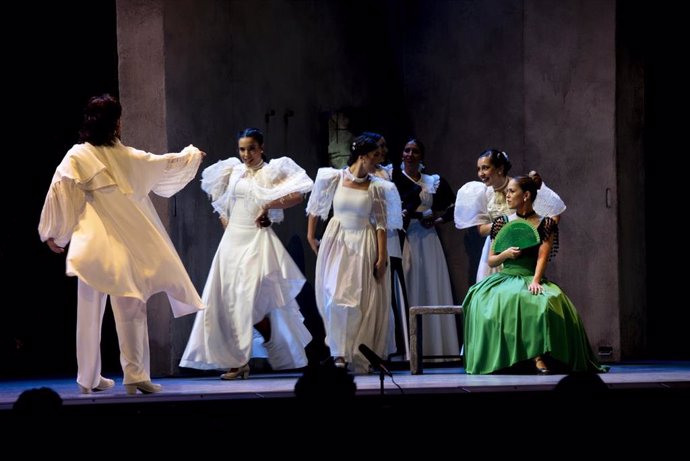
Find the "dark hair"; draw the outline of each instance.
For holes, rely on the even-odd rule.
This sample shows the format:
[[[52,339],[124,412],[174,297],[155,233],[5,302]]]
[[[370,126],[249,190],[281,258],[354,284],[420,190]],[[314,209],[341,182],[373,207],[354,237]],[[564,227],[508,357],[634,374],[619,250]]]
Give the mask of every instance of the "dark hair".
[[[405,145],[412,143],[416,144],[423,159],[425,157],[426,149],[424,143],[419,139],[413,136],[414,137],[410,137],[406,142]]]
[[[259,129],[255,128],[246,128],[238,132],[237,136],[237,140],[246,137],[251,138],[258,142],[259,146],[263,146],[264,142],[264,135]]]
[[[366,132],[362,132],[361,135],[366,136],[368,136],[375,140],[377,143],[384,137],[380,134],[375,132],[364,131]]]
[[[104,94],[99,96],[95,96],[89,99],[84,111],[84,119],[82,127],[79,133],[80,142],[88,142],[96,146],[108,145],[113,146],[119,136],[119,122],[122,112],[122,108],[118,100],[114,97],[108,94]]]
[[[63,402],[59,394],[51,388],[45,387],[28,389],[22,392],[14,403],[12,408],[14,412],[25,414],[50,413],[59,411]]]
[[[348,167],[349,166],[355,163],[359,157],[359,156],[368,154],[370,152],[374,151],[379,148],[377,141],[373,137],[363,134],[354,139],[351,145],[351,153],[347,163]]]
[[[533,204],[537,196],[538,186],[537,181],[531,177],[526,175],[522,175],[513,178],[513,180],[517,182],[520,188],[524,192],[530,192],[530,196]]]
[[[503,167],[503,174],[506,175],[512,166],[508,156],[505,152],[494,149],[487,149],[480,154],[478,158],[489,157],[490,163],[496,168]]]

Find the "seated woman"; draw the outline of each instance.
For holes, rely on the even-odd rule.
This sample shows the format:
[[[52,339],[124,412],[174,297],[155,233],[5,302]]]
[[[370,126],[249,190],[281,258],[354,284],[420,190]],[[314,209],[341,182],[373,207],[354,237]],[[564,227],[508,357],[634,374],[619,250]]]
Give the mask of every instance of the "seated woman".
[[[502,370],[532,359],[539,374],[550,374],[549,367],[563,371],[606,371],[606,367],[601,366],[590,347],[582,321],[570,300],[557,285],[544,279],[547,262],[556,252],[558,245],[558,231],[556,222],[551,218],[538,216],[532,207],[537,195],[537,182],[529,176],[521,176],[510,180],[506,188],[506,202],[517,213],[496,218],[491,229],[492,246],[488,265],[495,267],[503,264],[503,269],[471,287],[463,303],[465,315],[465,364],[467,374],[485,374]]]

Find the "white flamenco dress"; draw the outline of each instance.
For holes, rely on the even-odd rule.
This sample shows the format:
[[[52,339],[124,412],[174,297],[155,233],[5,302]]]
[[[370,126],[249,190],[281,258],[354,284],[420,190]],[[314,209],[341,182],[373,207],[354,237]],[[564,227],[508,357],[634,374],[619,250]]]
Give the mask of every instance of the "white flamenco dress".
[[[343,171],[331,168],[321,168],[318,172],[314,187],[307,206],[308,214],[326,219],[332,204],[333,214],[322,237],[318,252],[315,273],[315,288],[317,305],[325,326],[326,336],[325,340],[333,357],[342,357],[353,366],[356,372],[367,372],[370,364],[359,350],[359,345],[364,344],[385,359],[390,349],[391,320],[389,270],[380,281],[374,277],[374,267],[378,257],[376,230],[381,229],[398,229],[402,227],[402,215],[399,195],[394,185],[386,180],[371,176],[368,191],[342,186]]]
[[[496,193],[492,187],[478,181],[472,181],[463,185],[457,194],[454,215],[455,226],[459,229],[463,229],[491,223],[500,216],[514,214],[506,202],[503,192]],[[552,217],[560,215],[566,210],[566,206],[559,195],[542,183],[533,205],[535,211],[539,216]],[[489,267],[488,260],[492,240],[487,236],[483,247],[476,278],[477,283],[492,274],[500,271],[503,266]]]
[[[269,363],[273,369],[292,369],[307,366],[307,360],[304,347],[313,339],[305,326],[295,299],[305,282],[305,278],[271,228],[258,228],[255,222],[262,203],[278,199],[292,192],[307,193],[312,187],[313,183],[303,170],[288,157],[273,160],[255,173],[249,170],[236,157],[221,161],[203,171],[202,189],[210,194],[217,212],[229,220],[212,263],[202,298],[207,307],[197,315],[188,343],[180,363],[181,367],[204,369],[221,369],[238,368],[246,364],[253,353],[254,331],[253,326],[268,315],[271,325],[271,338],[263,345],[268,353]],[[271,209],[268,215],[273,223],[282,221],[282,210]]]

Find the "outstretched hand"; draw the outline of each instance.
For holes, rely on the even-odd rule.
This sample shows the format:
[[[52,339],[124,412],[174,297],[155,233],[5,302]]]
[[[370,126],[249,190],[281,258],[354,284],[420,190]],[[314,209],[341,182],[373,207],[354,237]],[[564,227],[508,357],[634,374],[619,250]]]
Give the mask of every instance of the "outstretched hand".
[[[46,242],[50,249],[55,253],[60,254],[64,253],[64,248],[56,244],[53,238],[49,238]]]

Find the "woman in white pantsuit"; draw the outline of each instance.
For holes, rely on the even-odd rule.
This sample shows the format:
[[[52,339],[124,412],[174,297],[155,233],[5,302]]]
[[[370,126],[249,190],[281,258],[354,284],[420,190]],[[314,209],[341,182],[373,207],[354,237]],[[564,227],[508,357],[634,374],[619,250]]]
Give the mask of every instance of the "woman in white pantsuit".
[[[158,292],[166,292],[176,318],[203,309],[203,304],[158,216],[148,195],[151,191],[163,197],[170,197],[185,186],[195,176],[204,154],[192,145],[177,154],[154,155],[125,146],[119,141],[121,106],[110,94],[91,98],[85,110],[85,120],[80,134],[81,142],[70,149],[55,172],[41,215],[39,235],[55,253],[63,253],[68,242],[66,275],[78,276],[77,327],[77,353],[78,373],[77,382],[82,393],[111,388],[115,382],[101,376],[100,335],[106,297],[110,295],[120,347],[120,358],[124,376],[123,384],[129,394],[159,392],[162,386],[151,383],[146,305],[147,298]]]

